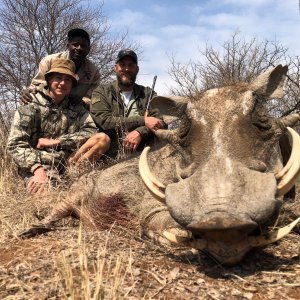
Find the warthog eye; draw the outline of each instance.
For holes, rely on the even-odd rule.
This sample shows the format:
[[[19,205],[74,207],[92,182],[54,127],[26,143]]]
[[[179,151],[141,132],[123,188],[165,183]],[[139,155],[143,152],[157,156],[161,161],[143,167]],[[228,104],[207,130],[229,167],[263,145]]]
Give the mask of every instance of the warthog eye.
[[[270,130],[272,126],[270,122],[262,122],[258,120],[259,121],[254,121],[253,124],[255,126],[260,130]]]
[[[272,125],[270,118],[266,115],[265,111],[263,110],[264,111],[259,111],[252,115],[252,124],[258,128],[258,129],[263,131],[271,129]]]
[[[272,123],[270,118],[269,117],[265,107],[260,101],[256,102],[254,110],[251,117],[252,119],[252,124],[262,131],[270,130],[272,126]]]

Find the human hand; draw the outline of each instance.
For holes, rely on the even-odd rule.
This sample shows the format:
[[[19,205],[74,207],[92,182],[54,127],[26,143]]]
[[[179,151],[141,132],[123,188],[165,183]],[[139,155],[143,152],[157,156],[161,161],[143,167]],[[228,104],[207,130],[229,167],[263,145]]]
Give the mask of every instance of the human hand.
[[[164,128],[164,124],[163,121],[157,118],[153,117],[149,117],[145,116],[144,121],[145,119],[145,126],[151,130],[152,131],[156,131],[158,129],[162,129]]]
[[[45,189],[46,183],[48,182],[48,178],[46,173],[43,167],[39,167],[34,171],[34,175],[30,180],[27,186],[27,190],[29,194],[38,194],[42,193]]]
[[[57,147],[60,143],[60,141],[56,139],[40,138],[39,137],[37,145],[37,149],[52,148],[53,148]]]
[[[130,132],[126,135],[126,136],[123,141],[123,146],[126,150],[135,151],[140,143],[142,139],[142,138],[139,132],[135,130]]]
[[[91,99],[87,97],[83,97],[82,99],[82,103],[85,108],[89,111],[90,111],[91,103]]]
[[[35,91],[31,90],[28,88],[24,90],[23,91],[20,96],[19,100],[21,105],[26,105],[32,102],[33,100],[33,99],[30,93],[35,93]]]

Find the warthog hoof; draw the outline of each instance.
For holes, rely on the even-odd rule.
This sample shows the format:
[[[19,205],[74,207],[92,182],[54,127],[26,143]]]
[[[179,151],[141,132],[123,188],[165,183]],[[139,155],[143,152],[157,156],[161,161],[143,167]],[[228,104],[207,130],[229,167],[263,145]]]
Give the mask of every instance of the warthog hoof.
[[[182,228],[179,224],[175,222],[173,218],[170,215],[168,211],[160,211],[151,216],[142,227],[142,236],[152,240],[156,243],[165,246],[174,246],[174,243],[165,237],[166,232],[179,238],[183,240],[189,240],[191,237],[191,232]]]

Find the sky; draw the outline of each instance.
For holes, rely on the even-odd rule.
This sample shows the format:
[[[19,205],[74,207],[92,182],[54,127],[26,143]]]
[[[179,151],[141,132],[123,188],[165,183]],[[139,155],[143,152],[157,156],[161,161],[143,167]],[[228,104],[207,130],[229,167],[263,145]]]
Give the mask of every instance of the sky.
[[[185,0],[104,0],[103,10],[108,19],[111,26],[110,34],[115,35],[121,32],[129,31],[126,40],[127,44],[138,43],[141,47],[141,53],[139,57],[139,64],[140,70],[137,83],[152,87],[153,75],[157,75],[155,90],[162,95],[169,95],[169,87],[175,85],[168,73],[171,63],[171,57],[174,57],[176,61],[184,64],[190,61],[197,61],[199,57],[199,49],[204,49],[206,43],[218,47],[230,38],[234,32],[238,31],[243,38],[250,39],[254,37],[261,41],[266,39],[279,42],[288,48],[291,55],[298,55],[300,51],[300,19],[299,0]]]

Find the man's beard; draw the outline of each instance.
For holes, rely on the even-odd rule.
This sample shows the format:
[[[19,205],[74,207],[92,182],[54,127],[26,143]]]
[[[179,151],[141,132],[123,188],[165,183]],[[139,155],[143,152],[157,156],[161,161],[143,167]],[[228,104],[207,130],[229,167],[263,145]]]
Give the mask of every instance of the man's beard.
[[[117,78],[119,86],[129,87],[133,86],[134,82],[135,83],[137,75],[127,75],[127,78],[125,79],[126,80],[122,79],[120,75],[117,75]]]

